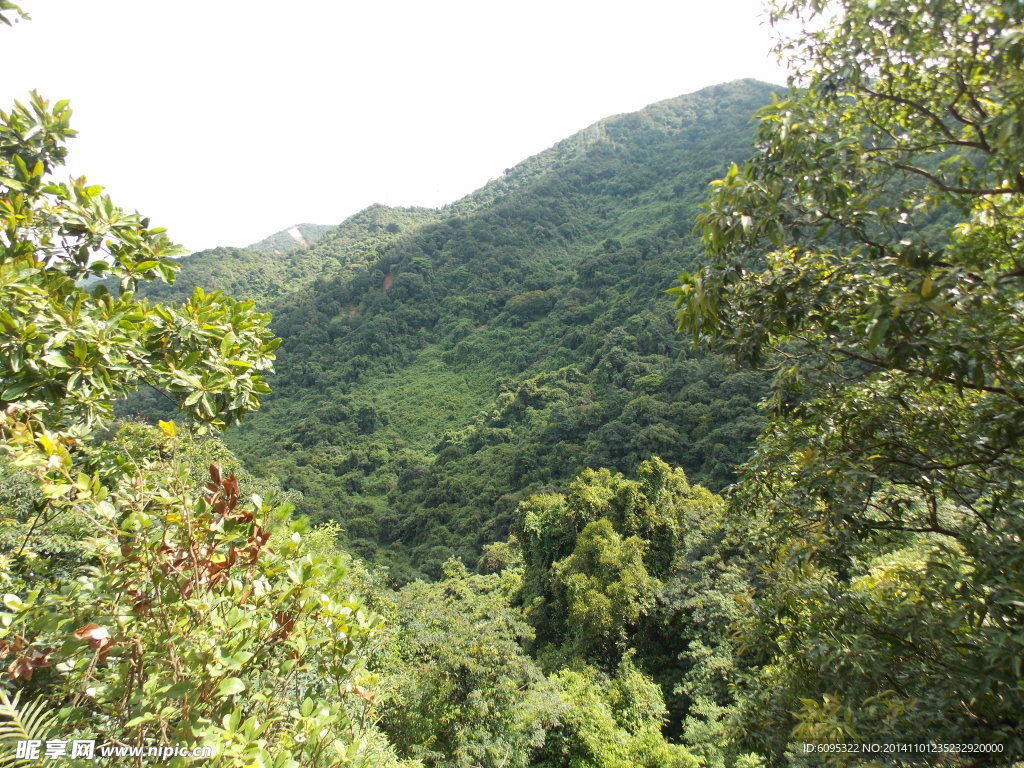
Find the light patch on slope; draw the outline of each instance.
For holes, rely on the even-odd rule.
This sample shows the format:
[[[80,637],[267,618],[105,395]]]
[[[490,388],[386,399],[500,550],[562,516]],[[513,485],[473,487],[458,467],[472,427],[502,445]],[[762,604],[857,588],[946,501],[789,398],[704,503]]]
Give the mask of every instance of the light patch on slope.
[[[308,246],[308,244],[301,233],[297,226],[291,228],[287,230],[287,234],[288,234],[299,244],[303,246]]]

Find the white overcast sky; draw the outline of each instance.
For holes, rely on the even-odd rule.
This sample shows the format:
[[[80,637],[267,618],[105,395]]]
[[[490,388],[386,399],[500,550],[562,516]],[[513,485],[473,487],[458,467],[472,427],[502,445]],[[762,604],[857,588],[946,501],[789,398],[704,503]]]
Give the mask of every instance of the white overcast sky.
[[[246,245],[300,222],[335,224],[370,204],[438,206],[462,197],[512,166],[599,119],[744,76],[782,84],[786,77],[771,55],[772,36],[758,0],[546,0],[366,0],[292,0],[288,3],[236,0],[18,0],[33,19],[0,29],[0,48],[5,64],[0,87],[0,109],[36,88],[49,100],[70,99],[79,136],[70,143],[69,171],[103,185],[122,207],[140,210],[191,251],[221,245]]]

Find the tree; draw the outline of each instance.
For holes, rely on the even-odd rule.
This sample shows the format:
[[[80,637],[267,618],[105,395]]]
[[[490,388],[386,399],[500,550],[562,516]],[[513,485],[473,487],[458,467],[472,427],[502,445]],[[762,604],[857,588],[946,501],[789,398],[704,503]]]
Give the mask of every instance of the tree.
[[[554,658],[577,657],[611,670],[634,642],[642,619],[653,612],[663,581],[674,577],[676,557],[682,549],[684,533],[701,526],[722,501],[702,487],[689,484],[683,472],[654,457],[638,466],[635,481],[608,470],[585,470],[570,485],[567,494],[538,494],[520,503],[520,536],[525,571],[520,597],[526,609],[526,615],[537,630],[539,648]]]
[[[288,508],[242,493],[237,478],[204,461],[207,482],[196,481],[197,463],[208,456],[187,450],[173,421],[113,438],[104,430],[114,401],[145,382],[161,390],[199,427],[224,427],[258,406],[278,343],[267,328],[269,317],[242,303],[197,289],[181,307],[152,304],[135,294],[141,281],[174,278],[176,246],[138,214],[126,214],[83,178],[57,184],[50,177],[66,156],[70,111],[64,101],[51,106],[36,94],[0,117],[0,448],[5,457],[3,493],[19,498],[2,538],[16,542],[0,556],[0,582],[6,591],[0,616],[0,655],[6,668],[1,687],[43,697],[28,707],[54,710],[63,732],[113,745],[151,746],[154,741],[212,745],[215,756],[206,763],[219,766],[399,765],[386,741],[367,718],[372,696],[360,697],[359,677],[376,620],[355,598],[342,597],[344,565],[288,520]],[[34,492],[7,467],[6,460],[32,477]],[[99,278],[112,276],[120,285],[113,294]],[[4,717],[18,719],[17,710],[5,705]]]
[[[1024,754],[1022,671],[1018,644],[1024,612],[1024,562],[1019,545],[1024,531],[1024,305],[1024,129],[1024,9],[1018,4],[979,0],[779,1],[772,6],[773,21],[805,22],[804,30],[779,44],[795,66],[789,94],[761,111],[754,158],[714,183],[699,223],[710,260],[700,271],[682,274],[677,287],[680,329],[750,365],[771,364],[777,370],[769,421],[732,503],[762,545],[768,586],[759,601],[755,648],[763,665],[746,726],[780,754],[789,738],[925,741],[937,732],[958,740],[1001,744],[1006,758]],[[807,674],[772,676],[800,657]],[[845,667],[845,677],[833,676],[838,658],[857,659],[871,660]],[[810,701],[796,717],[788,707],[799,699]],[[897,611],[908,600],[919,606],[914,612]]]
[[[662,693],[657,685],[639,671],[630,659],[626,657],[612,677],[603,676],[591,666],[579,664],[556,671],[550,679],[556,688],[562,706],[557,721],[533,764],[542,768],[693,768],[701,763],[682,746],[668,743],[661,732],[665,709]]]
[[[471,575],[453,558],[444,565],[445,579],[431,584],[417,581],[405,586],[395,597],[395,614],[387,645],[389,650],[379,688],[384,699],[382,727],[407,754],[428,765],[448,768],[532,766],[531,755],[545,740],[545,727],[558,716],[559,704],[556,692],[521,646],[532,637],[532,630],[509,604],[509,595],[517,586],[519,573],[511,570],[489,575]]]
[[[636,626],[640,618],[653,608],[655,595],[661,584],[649,575],[644,565],[645,541],[635,536],[624,538],[616,533],[610,520],[601,519],[587,524],[579,534],[572,554],[553,565],[551,579],[554,609],[564,613],[566,626],[572,638],[573,654],[584,658],[597,657],[603,661],[615,658],[629,631]]]
[[[251,305],[197,290],[182,307],[154,305],[135,296],[140,280],[171,280],[178,266],[170,257],[179,252],[162,229],[150,229],[148,219],[124,212],[83,177],[64,184],[49,178],[66,156],[65,142],[75,133],[69,128],[70,110],[64,101],[51,106],[36,94],[0,117],[0,280],[4,293],[0,323],[0,406],[38,412],[54,428],[97,427],[111,411],[111,403],[144,383],[160,389],[194,420],[223,427],[259,406],[259,395],[268,391],[259,374],[271,368],[278,342],[266,327],[270,316],[254,312]],[[115,296],[96,278],[113,277],[121,286]]]

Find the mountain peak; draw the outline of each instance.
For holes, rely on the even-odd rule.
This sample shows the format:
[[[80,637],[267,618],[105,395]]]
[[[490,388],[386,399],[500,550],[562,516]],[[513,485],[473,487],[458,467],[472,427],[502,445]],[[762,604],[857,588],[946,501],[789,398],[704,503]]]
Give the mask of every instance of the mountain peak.
[[[310,247],[318,241],[334,227],[327,225],[301,223],[271,235],[258,242],[248,246],[246,249],[273,255],[282,255],[298,249]]]

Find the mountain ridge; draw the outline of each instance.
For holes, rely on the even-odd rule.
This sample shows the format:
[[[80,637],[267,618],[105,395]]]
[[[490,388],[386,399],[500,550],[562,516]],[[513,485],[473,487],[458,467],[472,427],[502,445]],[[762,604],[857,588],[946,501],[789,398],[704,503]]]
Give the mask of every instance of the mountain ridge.
[[[750,80],[724,84],[653,104],[645,110],[604,119],[526,160],[472,193],[440,209],[395,209],[374,205],[354,215],[311,247],[280,258],[243,251],[183,260],[176,292],[188,294],[193,283],[247,297],[273,313],[272,327],[284,340],[265,407],[227,439],[248,464],[304,494],[298,509],[316,519],[338,519],[356,553],[390,564],[397,579],[438,574],[441,563],[453,554],[470,563],[484,545],[509,535],[518,501],[528,494],[559,489],[587,465],[629,472],[652,454],[684,467],[695,480],[716,489],[728,484],[761,426],[755,405],[765,391],[763,377],[732,373],[721,359],[693,353],[675,333],[671,300],[663,294],[681,270],[699,263],[702,250],[691,229],[708,182],[749,153],[752,113],[768,101],[773,87]]]

